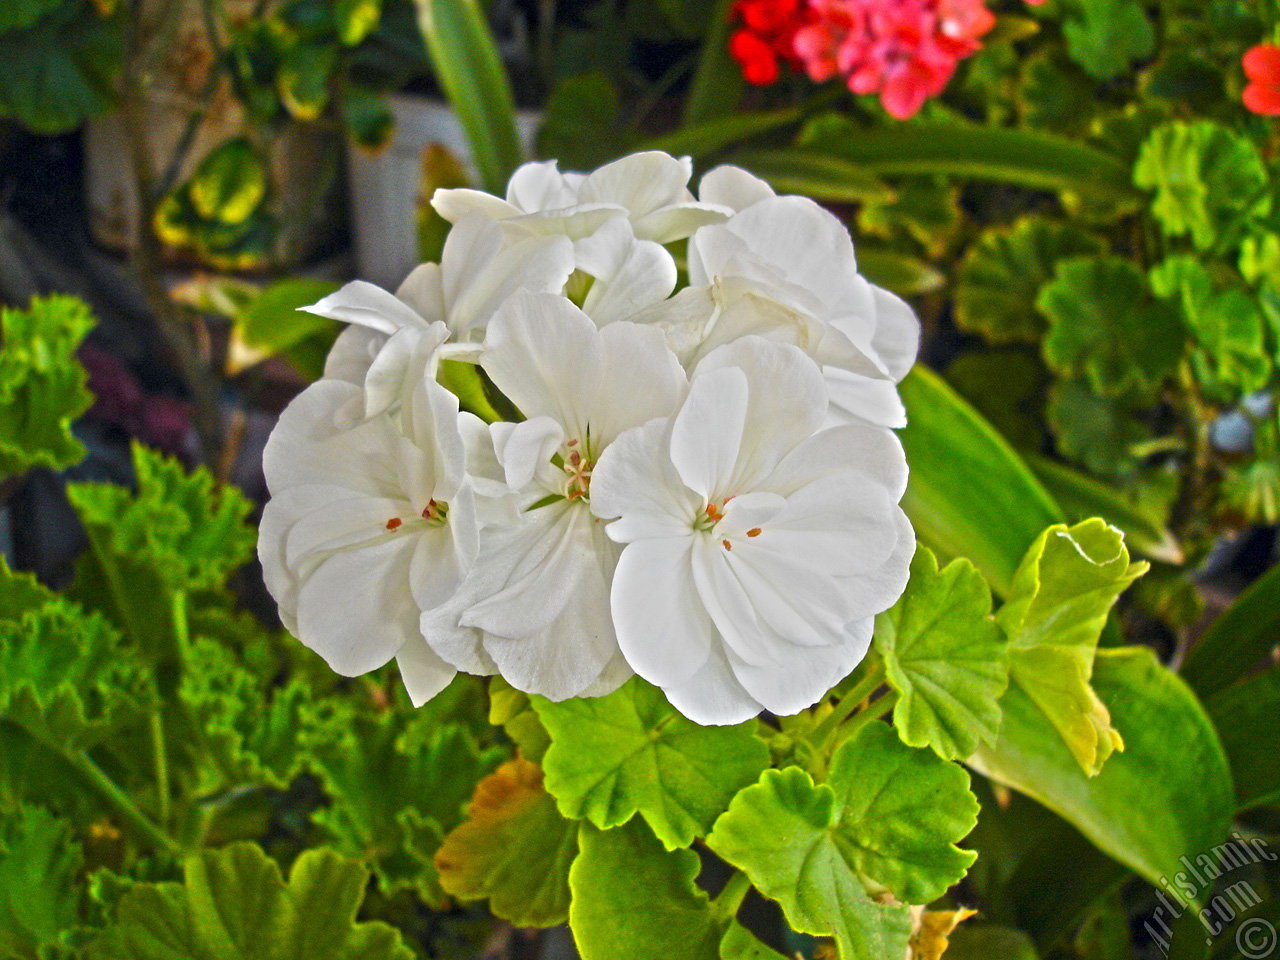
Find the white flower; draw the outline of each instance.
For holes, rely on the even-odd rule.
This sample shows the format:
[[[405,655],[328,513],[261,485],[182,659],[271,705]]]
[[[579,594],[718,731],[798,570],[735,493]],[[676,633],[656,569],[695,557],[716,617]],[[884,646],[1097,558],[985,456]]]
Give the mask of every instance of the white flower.
[[[487,323],[499,306],[516,290],[560,292],[574,268],[573,245],[565,236],[527,236],[511,241],[497,224],[479,215],[464,218],[449,232],[439,265],[426,263],[413,270],[394,296],[371,283],[354,281],[305,310],[351,324],[337,339],[326,362],[325,377],[345,380],[365,387],[363,406],[345,419],[364,419],[397,407],[404,392],[423,375],[434,377],[434,364],[439,357],[469,358],[477,354]]]
[[[419,382],[399,419],[383,413],[345,430],[337,426],[336,415],[360,396],[359,386],[328,378],[315,383],[296,398],[283,413],[264,451],[264,468],[271,495],[260,525],[259,552],[268,588],[277,601],[284,625],[342,675],[357,676],[396,658],[412,698],[420,704],[444,687],[456,671],[432,652],[420,631],[421,612],[448,602],[470,569],[479,545],[472,488],[466,474],[457,399],[430,379]]]
[[[671,344],[689,370],[716,348],[751,334],[798,346],[822,365],[828,381],[831,423],[845,423],[856,419],[891,427],[905,426],[905,412],[895,387],[915,362],[920,328],[910,307],[897,296],[871,284],[859,274],[851,238],[838,219],[805,197],[777,197],[764,182],[734,167],[719,167],[707,174],[701,185],[702,196],[737,211],[726,223],[700,228],[690,240],[688,255],[689,288],[633,318],[637,322],[655,323],[667,332]]]
[[[484,527],[478,561],[452,603],[423,617],[424,627],[440,655],[460,669],[478,673],[500,672],[514,687],[555,699],[608,693],[632,674],[619,652],[609,609],[609,588],[619,551],[590,509],[594,463],[617,435],[632,427],[676,412],[687,388],[684,372],[657,330],[618,321],[600,329],[564,297],[519,292],[508,301],[491,322],[480,364],[495,384],[529,418],[522,422],[493,424],[494,449],[509,486],[519,499],[518,521]]]
[[[634,671],[663,689],[676,708],[696,722],[722,724],[746,720],[764,709],[789,715],[813,704],[862,659],[870,642],[874,615],[892,605],[905,587],[915,537],[899,504],[908,472],[900,444],[888,429],[855,423],[819,431],[827,408],[826,388],[819,368],[796,347],[749,337],[711,353],[700,365],[680,412],[624,433],[601,456],[593,474],[591,510],[602,518],[619,518],[606,528],[610,537],[626,545],[614,574],[611,608],[621,650]]]
[[[536,234],[558,233],[579,239],[590,235],[619,213],[629,219],[638,238],[663,244],[690,236],[701,225],[725,221],[730,209],[696,200],[687,187],[693,168],[689,157],[677,159],[656,150],[629,155],[586,174],[560,172],[554,162],[528,163],[519,168],[511,178],[505,200],[471,189],[437,190],[431,204],[445,219],[455,223],[473,212],[503,222],[510,229]]]

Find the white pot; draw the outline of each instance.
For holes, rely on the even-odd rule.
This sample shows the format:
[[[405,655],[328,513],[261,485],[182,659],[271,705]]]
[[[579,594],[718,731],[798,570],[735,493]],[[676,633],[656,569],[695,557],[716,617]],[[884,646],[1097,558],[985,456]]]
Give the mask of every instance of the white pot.
[[[348,161],[351,214],[359,278],[393,290],[420,261],[418,250],[418,208],[429,199],[421,196],[424,153],[432,146],[446,150],[468,171],[474,183],[478,181],[466,136],[457,116],[445,102],[432,98],[396,93],[389,98],[396,124],[391,144],[376,152],[348,144]],[[529,156],[543,112],[528,110],[517,112],[517,127],[524,153]]]

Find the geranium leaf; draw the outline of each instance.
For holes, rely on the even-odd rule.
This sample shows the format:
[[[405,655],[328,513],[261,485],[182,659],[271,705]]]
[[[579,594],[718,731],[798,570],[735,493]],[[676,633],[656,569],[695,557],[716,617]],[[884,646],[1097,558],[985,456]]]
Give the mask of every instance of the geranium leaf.
[[[413,960],[414,955],[395,929],[381,922],[359,923],[355,920],[369,874],[357,863],[327,850],[307,850],[295,861],[286,884],[278,866],[253,843],[237,843],[219,850],[203,852],[186,860],[183,883],[136,884],[119,902],[113,922],[87,947],[87,960],[298,960]]]
[[[86,374],[74,352],[94,324],[87,305],[71,296],[55,296],[33,299],[28,310],[0,308],[0,430],[0,478],[40,466],[60,471],[84,458],[85,448],[71,433],[71,423],[91,405],[93,398],[86,387]]]
[[[656,957],[679,957],[683,960],[718,960],[722,933],[707,896],[693,883],[699,871],[699,857],[690,850],[666,851],[650,830],[635,819],[623,826],[603,832],[586,823],[581,824],[578,842],[580,851],[570,871],[571,890],[570,923],[582,960],[652,960]]]
[[[962,329],[983,334],[991,343],[1038,342],[1045,330],[1045,322],[1034,306],[1041,286],[1051,280],[1058,261],[1073,256],[1101,254],[1105,246],[1101,239],[1072,225],[1037,217],[1025,217],[1009,228],[989,228],[968,250],[959,268],[955,293],[955,320]]]
[[[1182,352],[1184,339],[1178,316],[1168,305],[1147,298],[1141,273],[1131,261],[1116,257],[1077,257],[1059,262],[1054,279],[1042,288],[1036,304],[1050,321],[1050,331],[1043,345],[1045,359],[1054,370],[1065,375],[1084,375],[1097,393],[1111,396],[1133,391],[1143,396],[1153,396],[1161,381],[1174,370]]]
[[[975,855],[954,846],[976,823],[978,807],[963,770],[928,751],[905,746],[885,723],[868,723],[835,752],[826,784],[815,784],[807,772],[797,767],[766,771],[758,783],[740,792],[708,837],[708,847],[745,872],[760,891],[780,902],[793,929],[817,935],[834,935],[845,959],[872,960],[905,954],[911,927],[906,907],[879,904],[868,891],[885,887],[907,903],[924,903],[936,898],[963,876]]]
[[[59,942],[60,935],[77,924],[79,894],[74,883],[83,860],[79,844],[74,841],[71,825],[41,807],[21,805],[15,810],[0,809],[0,955],[17,960],[41,960],[51,954],[45,952]]]
[[[558,814],[554,798],[544,791],[542,770],[535,764],[518,758],[504,764],[478,784],[468,811],[468,819],[449,832],[435,856],[435,865],[445,892],[464,900],[488,898],[492,913],[519,926],[549,927],[567,920],[570,898],[568,871],[578,849],[578,825]]]
[[[607,697],[574,699],[556,703],[537,697],[533,704],[552,740],[543,759],[547,790],[557,798],[560,812],[573,819],[585,818],[603,829],[623,824],[640,812],[667,849],[688,846],[696,836],[704,836],[736,791],[755,780],[770,761],[766,745],[753,735],[754,723],[720,727],[699,726],[670,707],[660,690],[636,677]]]
[[[1151,209],[1168,236],[1182,236],[1189,233],[1198,249],[1235,245],[1255,219],[1265,216],[1271,208],[1268,174],[1253,142],[1210,120],[1191,123],[1173,122],[1156,127],[1144,143],[1133,171],[1135,185],[1156,192]]]
[[[374,719],[358,718],[347,736],[312,747],[313,767],[334,804],[315,815],[315,822],[331,836],[337,850],[366,859],[387,892],[414,886],[425,901],[439,903],[443,897],[430,857],[436,852],[432,843],[461,822],[477,783],[504,759],[499,749],[480,750],[471,734],[458,723],[444,723],[427,714],[410,717],[398,711],[386,711]]]
[[[985,581],[968,560],[955,560],[940,572],[935,556],[926,548],[919,547],[912,561],[908,589],[894,607],[877,617],[874,643],[884,658],[889,683],[901,695],[894,709],[894,724],[904,742],[913,747],[929,747],[945,760],[970,756],[980,739],[995,742],[1001,717],[998,701],[1008,684],[1008,657],[1003,635],[991,616],[991,593]]]
[[[1069,527],[1059,524],[1047,529],[1029,549],[1015,577],[1013,590],[996,618],[1010,640],[1010,677],[1036,703],[1060,734],[1087,775],[1095,776],[1114,749],[1123,749],[1123,740],[1110,724],[1110,715],[1089,684],[1098,641],[1110,610],[1120,593],[1150,566],[1144,562],[1131,563],[1120,531],[1095,518]]]
[[[1129,69],[1132,62],[1149,56],[1154,48],[1155,36],[1152,25],[1141,5],[1133,0],[1076,0],[1078,16],[1068,18],[1063,27],[1068,53],[1090,76],[1100,80],[1112,79]]]
[[[540,763],[550,743],[550,739],[528,695],[512,687],[500,676],[493,676],[489,683],[490,705],[488,719],[491,724],[502,726],[507,734],[519,749],[524,758],[534,763]]]
[[[1096,472],[1108,476],[1116,476],[1130,471],[1137,459],[1131,451],[1132,447],[1151,436],[1149,429],[1134,417],[1132,405],[1123,398],[1108,397],[1096,394],[1083,379],[1064,379],[1052,384],[1046,411],[1046,416],[1056,435],[1060,451],[1065,455],[1081,462]]]

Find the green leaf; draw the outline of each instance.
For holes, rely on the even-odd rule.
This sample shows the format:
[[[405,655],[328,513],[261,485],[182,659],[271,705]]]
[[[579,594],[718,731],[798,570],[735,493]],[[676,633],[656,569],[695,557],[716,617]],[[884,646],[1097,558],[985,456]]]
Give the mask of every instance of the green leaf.
[[[1275,763],[1275,744],[1267,732],[1280,729],[1280,667],[1272,667],[1247,679],[1242,683],[1219,692],[1207,702],[1206,709],[1216,728],[1231,768],[1238,808],[1243,810],[1280,800],[1280,766]]]
[[[253,506],[232,486],[217,486],[212,475],[203,467],[188,474],[180,462],[135,443],[132,451],[137,493],[110,484],[87,482],[68,484],[68,495],[87,531],[95,557],[102,563],[120,563],[126,570],[144,566],[173,590],[206,590],[220,587],[228,576],[252,557],[256,533],[245,521]]]
[[[0,620],[0,716],[18,724],[43,743],[59,749],[84,749],[137,717],[154,696],[149,679],[138,662],[137,651],[123,644],[118,634],[100,614],[88,612],[58,596],[39,607]],[[0,561],[0,591],[11,597],[20,590],[29,590],[29,577],[12,572]]]
[[[86,453],[83,446],[71,433],[71,423],[93,403],[93,396],[86,390],[86,373],[75,356],[76,349],[95,323],[86,305],[76,298],[58,295],[32,299],[29,309],[0,308],[0,458],[0,478],[40,466],[59,471],[80,461]]]
[[[720,960],[790,960],[782,954],[760,942],[755,936],[739,923],[734,920],[729,926],[721,941],[719,949]]]
[[[0,954],[13,960],[42,960],[50,955],[48,951],[60,942],[60,935],[74,927],[79,921],[79,895],[75,882],[83,860],[80,845],[75,842],[70,824],[39,807],[20,804],[15,811],[0,809]]]
[[[936,898],[963,876],[975,855],[954,846],[975,824],[979,808],[962,769],[926,751],[906,747],[888,726],[872,721],[835,752],[826,784],[815,785],[809,774],[798,767],[766,771],[757,784],[740,792],[706,841],[715,853],[746,872],[758,890],[780,903],[792,928],[803,933],[835,936],[843,960],[876,960],[905,954],[911,926],[906,907],[877,903],[870,892],[885,887],[909,903],[924,903]]]
[[[538,765],[518,758],[503,765],[479,783],[468,811],[468,819],[448,833],[434,859],[443,890],[462,900],[488,899],[492,913],[521,927],[548,927],[567,920],[570,902],[569,869],[578,851],[578,824],[560,816],[554,799],[542,788],[543,774]]]
[[[1023,931],[1011,928],[985,924],[977,926],[963,925],[952,934],[945,956],[948,960],[1040,960],[1034,945]]]
[[[959,178],[999,182],[1040,189],[1059,190],[1114,202],[1131,200],[1134,196],[1127,166],[1114,157],[1073,140],[1037,132],[944,122],[918,122],[866,129],[839,114],[826,114],[809,123],[798,144],[840,156],[882,176],[912,174],[940,174]]]
[[[1045,359],[1051,368],[1066,376],[1084,376],[1097,393],[1112,396],[1132,391],[1142,397],[1153,397],[1163,379],[1174,371],[1183,351],[1184,338],[1178,316],[1164,304],[1148,302],[1142,274],[1130,260],[1117,257],[1076,257],[1059,262],[1054,279],[1042,288],[1036,304],[1051,324],[1043,346]]]
[[[636,820],[604,832],[582,822],[578,839],[580,851],[569,872],[572,897],[569,916],[575,942],[583,960],[653,960],[660,957],[678,957],[682,960],[720,960],[719,945],[722,932],[705,893],[693,884],[699,872],[699,856],[691,850],[666,851],[645,825]]]
[[[219,850],[203,852],[186,860],[183,883],[137,884],[120,900],[114,921],[87,947],[86,960],[299,960],[413,960],[415,955],[403,942],[398,931],[382,922],[359,923],[355,921],[369,874],[356,863],[327,850],[306,850],[293,864],[287,886],[277,865],[253,843],[237,843]]]
[[[704,836],[737,791],[755,780],[770,761],[765,743],[754,736],[754,722],[722,727],[706,727],[684,718],[668,704],[661,691],[637,677],[606,697],[572,699],[557,703],[538,697],[532,701],[552,741],[543,759],[547,790],[557,798],[560,811],[571,819],[587,819],[604,830],[625,823],[639,812],[668,849],[688,846],[695,837]]]
[[[908,588],[893,608],[877,616],[874,641],[885,662],[889,684],[901,695],[894,709],[894,724],[903,741],[913,747],[929,747],[945,760],[970,756],[980,739],[995,742],[1001,717],[998,701],[1008,682],[1008,658],[1001,630],[991,618],[991,594],[986,582],[968,560],[954,560],[940,572],[934,554],[921,546],[913,557]]]
[[[1148,558],[1179,566],[1185,561],[1184,554],[1174,535],[1161,520],[1150,511],[1135,505],[1120,495],[1115,487],[1062,464],[1037,455],[1028,455],[1026,459],[1029,466],[1066,513],[1068,521],[1075,522],[1098,516],[1121,530],[1127,543]]]
[[[538,132],[537,146],[540,156],[559,160],[565,169],[591,169],[626,152],[626,139],[620,131],[620,95],[616,83],[602,70],[595,70],[566,77],[557,82],[548,101],[544,121]]]
[[[1150,437],[1150,430],[1134,418],[1132,405],[1124,399],[1097,395],[1084,380],[1068,379],[1055,382],[1051,388],[1046,413],[1047,420],[1057,436],[1059,449],[1066,456],[1081,462],[1099,474],[1115,476],[1131,471],[1137,459],[1131,448]]]
[[[0,118],[11,118],[35,132],[49,135],[70,132],[91,116],[107,109],[112,102],[111,81],[123,58],[121,17],[104,19],[96,14],[87,0],[64,0],[26,28],[0,32],[0,60],[5,69],[0,72]]]
[[[300,309],[311,305],[338,288],[338,284],[328,280],[286,279],[272,284],[258,293],[234,319],[232,333],[233,338],[228,357],[229,372],[234,374],[270,356],[281,355],[292,360],[300,347],[312,339],[321,343],[326,351],[336,337],[338,326],[335,322]],[[323,371],[322,364],[319,369],[302,370],[313,379],[318,379]]]
[[[1069,54],[1090,76],[1100,80],[1112,79],[1128,70],[1133,62],[1149,56],[1154,49],[1155,37],[1153,27],[1142,6],[1135,0],[1076,0],[1078,16],[1068,18],[1062,27]]]
[[[334,803],[314,817],[340,852],[365,858],[388,893],[407,887],[415,888],[427,903],[438,903],[444,898],[430,859],[443,835],[462,821],[465,807],[477,785],[504,757],[499,749],[480,750],[471,734],[460,723],[443,723],[426,713],[407,720],[400,711],[387,711],[373,719],[360,718],[351,726],[348,736],[312,746],[313,768]]]
[[[1156,192],[1151,208],[1168,236],[1182,236],[1190,233],[1198,250],[1237,244],[1253,221],[1266,215],[1271,209],[1268,174],[1252,141],[1210,120],[1191,123],[1173,122],[1157,127],[1144,142],[1133,174],[1135,185]]]
[[[768,111],[741,112],[687,125],[674,132],[645,142],[639,149],[660,150],[676,155],[688,154],[696,160],[719,152],[753,137],[796,124],[803,118],[803,110],[797,107],[789,107]]]
[[[727,158],[727,162],[743,167],[766,181],[779,193],[800,194],[822,202],[839,203],[854,203],[872,200],[884,202],[891,201],[895,196],[894,190],[878,177],[863,168],[840,157],[801,148],[782,149],[755,149],[739,151]]]
[[[857,254],[858,269],[868,280],[903,297],[920,296],[938,291],[946,285],[946,278],[941,272],[923,260],[888,249],[865,244],[860,244]]]
[[[419,23],[431,60],[434,73],[467,134],[484,189],[503,196],[508,178],[521,161],[521,149],[515,122],[514,99],[510,83],[479,4],[472,0],[415,0]]]
[[[732,25],[734,0],[716,0],[709,22],[684,109],[683,126],[697,125],[734,112],[742,96],[745,84],[740,67],[729,52],[729,36]]]
[[[331,83],[337,60],[337,50],[331,46],[314,43],[299,43],[285,52],[276,76],[276,86],[282,102],[291,116],[302,121],[314,121],[321,116],[330,99]]]
[[[29,27],[42,17],[62,5],[65,0],[12,0],[0,8],[0,32],[6,32]]]
[[[378,27],[382,11],[382,0],[335,0],[333,13],[335,24],[340,41],[347,46],[356,46]]]
[[[1206,393],[1223,402],[1233,402],[1264,387],[1270,378],[1272,367],[1264,336],[1265,322],[1256,302],[1249,292],[1237,285],[1218,289],[1209,271],[1195,258],[1183,255],[1168,258],[1149,273],[1152,289],[1159,296],[1180,304],[1183,316],[1199,347],[1191,356],[1198,383]]]
[[[1009,228],[989,228],[968,250],[959,268],[955,292],[955,321],[962,329],[982,334],[990,343],[1039,342],[1045,330],[1045,322],[1034,307],[1041,287],[1052,279],[1057,262],[1072,256],[1101,254],[1106,246],[1100,238],[1071,224],[1031,216],[1022,218]]]
[[[1020,685],[1012,683],[1001,702],[1004,715],[1000,739],[994,748],[980,747],[968,763],[987,776],[1029,795],[1071,822],[1100,849],[1154,884],[1182,869],[1177,858],[1205,852],[1225,838],[1235,806],[1227,762],[1212,725],[1193,694],[1181,680],[1158,663],[1149,649],[1130,647],[1098,650],[1092,682],[1099,699],[1126,736],[1124,753],[1113,757],[1097,777],[1083,777],[1077,761],[1060,735]]]
[[[340,103],[341,115],[349,136],[360,147],[375,151],[387,145],[394,133],[396,124],[395,117],[385,96],[377,91],[355,84],[349,83],[343,87]]]
[[[200,163],[188,184],[188,193],[195,212],[204,219],[230,225],[242,224],[257,210],[266,194],[266,174],[250,142],[241,138],[227,141],[210,152]]]
[[[540,764],[551,740],[533,705],[529,695],[512,687],[499,675],[495,675],[489,682],[490,707],[488,717],[490,724],[501,726],[518,748],[525,759]]]
[[[1150,567],[1146,562],[1131,563],[1120,532],[1097,518],[1068,527],[1064,523],[1048,528],[1031,547],[1018,570],[1008,599],[995,618],[1010,640],[1010,677],[1035,703],[1056,728],[1086,774],[1095,777],[1114,749],[1123,749],[1123,740],[1110,723],[1108,712],[1089,684],[1098,642],[1111,608],[1122,591]]]
[[[1022,555],[1045,527],[1063,519],[1058,507],[1010,445],[968,404],[932,372],[918,365],[899,386],[908,412],[908,426],[900,434],[912,471],[903,504],[920,540],[944,557],[966,556],[985,575],[997,593],[1006,593]]]
[[[1237,597],[1230,607],[1213,621],[1191,649],[1182,668],[1183,679],[1203,698],[1210,698],[1263,661],[1274,647],[1280,632],[1280,564],[1272,567]]]

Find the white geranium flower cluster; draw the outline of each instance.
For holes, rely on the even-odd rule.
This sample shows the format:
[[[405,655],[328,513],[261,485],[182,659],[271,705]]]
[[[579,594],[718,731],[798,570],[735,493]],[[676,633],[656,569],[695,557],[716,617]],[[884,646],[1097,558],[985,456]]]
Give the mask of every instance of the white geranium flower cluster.
[[[394,296],[365,282],[353,282],[308,310],[349,323],[333,347],[323,377],[285,410],[265,452],[270,495],[261,524],[260,558],[286,626],[342,675],[359,675],[395,659],[415,704],[436,695],[458,671],[501,675],[519,689],[556,699],[607,694],[635,673],[662,688],[675,708],[699,723],[732,724],[766,709],[785,716],[811,705],[860,661],[869,646],[874,615],[892,605],[905,587],[915,537],[899,504],[908,474],[902,449],[891,429],[906,422],[896,386],[916,358],[919,326],[909,306],[859,275],[849,234],[836,218],[806,198],[781,196],[742,169],[721,166],[702,178],[698,199],[688,190],[692,163],[649,151],[584,174],[560,173],[554,163],[528,163],[514,174],[505,200],[472,190],[439,190],[432,203],[453,224],[440,263],[417,267]],[[446,360],[473,362],[524,418],[485,424],[436,380]],[[680,268],[666,244],[687,239],[687,284],[677,292]]]

